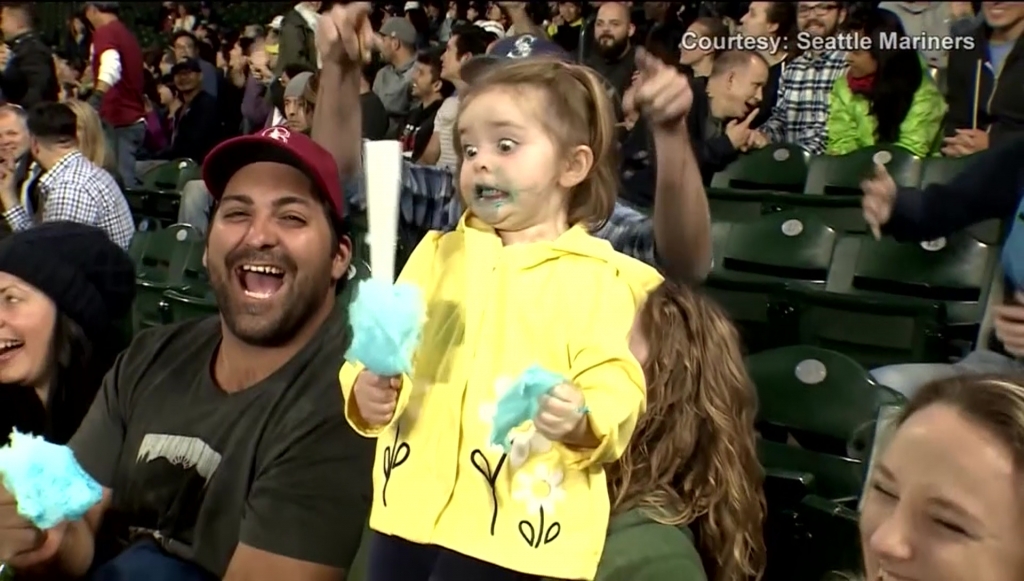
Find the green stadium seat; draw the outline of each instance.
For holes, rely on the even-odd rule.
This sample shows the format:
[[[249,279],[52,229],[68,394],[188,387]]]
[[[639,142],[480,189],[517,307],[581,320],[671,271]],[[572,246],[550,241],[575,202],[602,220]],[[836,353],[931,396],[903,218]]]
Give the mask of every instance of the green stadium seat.
[[[770,144],[764,148],[742,155],[723,170],[714,175],[711,185],[712,189],[784,191],[794,193],[802,191],[808,170],[809,152],[797,145],[789,144]]]
[[[207,270],[203,262],[205,245],[194,245],[191,252],[187,254],[186,262],[179,281],[176,286],[165,291],[163,296],[166,312],[169,317],[169,322],[178,322],[194,318],[207,316],[218,312],[217,303],[210,286]]]
[[[137,293],[133,311],[133,325],[136,331],[170,322],[170,315],[164,296],[166,290],[179,289],[186,285],[186,271],[190,262],[194,264],[194,253],[202,253],[204,246],[201,234],[191,226],[178,224],[150,234],[136,266],[136,279]]]
[[[974,158],[973,155],[959,158],[941,157],[930,157],[923,160],[921,172],[921,183],[920,187],[924,188],[933,184],[943,184],[948,183],[957,175],[967,169]],[[999,220],[989,220],[968,227],[967,229],[974,237],[983,242],[994,244],[1000,243],[1003,237],[1003,222]]]
[[[956,341],[970,343],[977,335],[998,261],[998,248],[975,239],[969,233],[961,232],[944,239],[917,244],[897,242],[887,237],[877,241],[869,236],[847,236],[837,244],[828,282],[823,289],[791,289],[791,303],[798,305],[799,341],[841,351],[870,367],[894,363],[921,361],[945,361],[956,352],[948,346]]]
[[[874,163],[882,163],[899,186],[916,187],[920,182],[921,160],[906,150],[895,146],[879,146],[860,150],[841,156],[815,156],[809,163],[804,193],[822,195],[861,195],[860,182],[874,172]]]
[[[873,382],[867,370],[843,354],[808,346],[791,346],[757,354],[748,358],[747,367],[757,390],[759,402],[758,422],[758,454],[765,471],[764,487],[767,509],[764,531],[769,554],[765,579],[819,579],[825,568],[849,556],[845,549],[820,547],[823,538],[835,541],[834,527],[844,524],[831,520],[836,516],[849,517],[862,489],[866,468],[864,461],[848,453],[849,443],[866,431],[871,432],[880,406],[902,404],[903,396]],[[821,513],[821,507],[828,507],[832,516]],[[840,536],[844,541],[849,529],[844,527]]]
[[[718,241],[714,265],[706,282],[707,291],[724,307],[740,328],[748,350],[755,351],[773,346],[788,344],[796,339],[786,333],[792,326],[786,324],[787,306],[776,300],[789,285],[824,287],[828,277],[833,247],[837,238],[837,232],[814,216],[800,211],[786,211],[769,214],[749,223],[718,224],[711,230]]]
[[[769,196],[770,192],[706,188],[710,214],[713,221],[730,222],[741,222],[755,220],[763,213],[762,207]]]
[[[212,290],[209,286],[193,286],[179,290],[166,290],[163,295],[166,312],[170,322],[175,323],[195,318],[201,318],[219,313],[217,302]]]
[[[761,209],[764,214],[780,211],[793,210],[800,210],[815,216],[823,222],[838,231],[846,233],[857,232],[868,232],[868,227],[863,216],[863,211],[860,198],[855,196],[824,196],[784,193],[774,193],[765,198]]]
[[[857,435],[872,427],[881,405],[901,405],[904,399],[898,393],[874,382],[866,369],[852,359],[840,353],[811,346],[795,345],[758,353],[748,357],[747,366],[757,390],[759,403],[758,424],[762,436],[759,442],[759,454],[766,469],[779,469],[810,473],[814,475],[814,493],[831,500],[857,498],[863,484],[865,466],[861,460],[849,457],[848,447]]]
[[[201,169],[193,160],[183,158],[163,163],[150,169],[140,177],[141,187],[127,189],[125,193],[137,221],[143,218],[151,218],[168,225],[177,221],[178,211],[180,204],[180,192],[186,182],[201,174]]]

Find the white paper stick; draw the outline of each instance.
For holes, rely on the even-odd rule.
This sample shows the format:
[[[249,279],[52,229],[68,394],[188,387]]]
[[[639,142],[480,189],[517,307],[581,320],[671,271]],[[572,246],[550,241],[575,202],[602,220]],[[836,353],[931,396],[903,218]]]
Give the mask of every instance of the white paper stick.
[[[364,168],[368,213],[368,242],[370,246],[370,265],[373,278],[390,283],[395,281],[395,256],[397,244],[397,238],[402,152],[400,142],[392,140],[388,141],[370,141],[365,144]]]

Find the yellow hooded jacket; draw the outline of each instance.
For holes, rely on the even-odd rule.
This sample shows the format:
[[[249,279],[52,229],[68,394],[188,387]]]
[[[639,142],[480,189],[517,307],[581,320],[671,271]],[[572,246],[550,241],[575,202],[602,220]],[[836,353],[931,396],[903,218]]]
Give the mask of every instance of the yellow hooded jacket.
[[[373,428],[363,422],[350,392],[362,366],[347,363],[340,372],[347,421],[362,435],[378,438],[371,529],[416,543],[436,545],[506,568],[528,574],[565,579],[594,579],[609,521],[609,500],[603,464],[616,460],[623,452],[646,402],[643,370],[628,349],[628,335],[641,301],[662,281],[655,269],[615,251],[607,241],[591,236],[580,226],[572,227],[555,241],[505,246],[492,229],[464,216],[454,233],[431,232],[419,243],[398,280],[421,286],[429,313],[411,377],[404,377],[395,416],[387,425]],[[534,363],[564,376],[584,392],[592,429],[602,442],[594,450],[573,450],[542,438],[528,423],[515,433],[510,453],[488,445],[495,403],[516,377]]]

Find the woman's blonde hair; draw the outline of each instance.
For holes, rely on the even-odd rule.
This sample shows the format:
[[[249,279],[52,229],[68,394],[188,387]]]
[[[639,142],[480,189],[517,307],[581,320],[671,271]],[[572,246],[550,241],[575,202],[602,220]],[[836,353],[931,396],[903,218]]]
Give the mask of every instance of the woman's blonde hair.
[[[78,147],[84,156],[97,166],[106,169],[111,163],[111,153],[98,115],[93,107],[82,101],[75,99],[69,99],[65,103],[75,114],[79,128],[77,136]]]
[[[617,148],[614,107],[600,78],[587,68],[547,58],[530,58],[495,65],[475,78],[467,91],[460,94],[460,114],[475,97],[496,88],[506,88],[515,90],[532,89],[539,91],[546,97],[539,110],[547,116],[544,125],[554,140],[567,151],[580,145],[588,146],[593,152],[593,166],[588,177],[571,192],[568,216],[570,224],[584,223],[591,231],[598,229],[606,223],[613,210],[618,191],[618,164],[616,160]],[[456,150],[462,152],[458,131],[453,131]]]
[[[625,454],[608,472],[613,513],[640,508],[651,518],[664,524],[693,526],[709,578],[718,581],[739,581],[762,575],[766,559],[762,530],[765,507],[762,485],[763,475],[756,455],[754,423],[756,412],[756,392],[745,369],[738,332],[718,306],[691,289],[666,281],[646,299],[638,318],[650,350],[644,369],[647,380],[647,410],[641,417]]]

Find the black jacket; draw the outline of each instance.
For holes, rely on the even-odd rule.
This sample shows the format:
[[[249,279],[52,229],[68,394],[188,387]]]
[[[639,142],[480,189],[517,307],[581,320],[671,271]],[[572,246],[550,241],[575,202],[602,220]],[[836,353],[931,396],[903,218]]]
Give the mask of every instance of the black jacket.
[[[1024,135],[1024,36],[1018,39],[1006,58],[997,81],[992,67],[988,62],[988,37],[992,31],[982,23],[974,32],[976,41],[974,50],[949,50],[947,85],[949,89],[947,97],[949,108],[945,125],[945,135],[953,135],[956,129],[970,129],[977,114],[977,129],[989,129],[991,147],[1015,137]],[[978,80],[978,97],[975,103],[975,80]]]
[[[740,153],[725,133],[725,128],[730,119],[719,120],[712,117],[710,100],[707,94],[707,78],[696,78],[691,76],[691,85],[694,97],[693,104],[687,118],[687,123],[696,158],[704,181],[708,183],[713,175],[722,170],[738,157]]]
[[[172,142],[166,150],[157,155],[155,159],[172,159],[188,158],[201,163],[209,152],[222,138],[218,116],[217,99],[201,90],[184,109],[178,112],[175,121]]]
[[[11,53],[7,66],[0,76],[0,88],[6,101],[28,108],[45,101],[56,101],[60,92],[51,51],[35,31],[29,31],[7,42]]]

